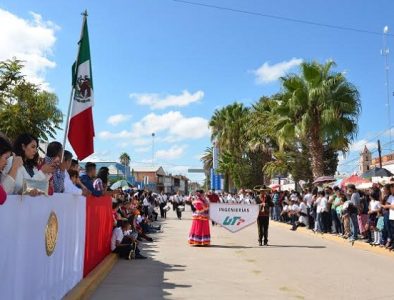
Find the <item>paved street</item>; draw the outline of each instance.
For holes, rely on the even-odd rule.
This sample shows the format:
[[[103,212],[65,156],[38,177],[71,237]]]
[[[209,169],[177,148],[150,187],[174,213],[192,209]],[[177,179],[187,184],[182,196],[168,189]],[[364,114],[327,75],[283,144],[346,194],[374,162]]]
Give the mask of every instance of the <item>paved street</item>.
[[[365,251],[300,232],[295,233],[280,224],[270,223],[270,247],[258,247],[255,224],[233,235],[221,227],[211,228],[212,246],[208,248],[193,248],[187,245],[187,236],[191,221],[190,213],[185,213],[185,218],[179,222],[171,210],[169,217],[163,224],[164,233],[154,235],[155,243],[143,245],[144,253],[151,258],[143,261],[119,261],[110,274],[93,295],[93,299],[248,299],[394,299],[394,293],[392,289],[393,282],[394,258]]]

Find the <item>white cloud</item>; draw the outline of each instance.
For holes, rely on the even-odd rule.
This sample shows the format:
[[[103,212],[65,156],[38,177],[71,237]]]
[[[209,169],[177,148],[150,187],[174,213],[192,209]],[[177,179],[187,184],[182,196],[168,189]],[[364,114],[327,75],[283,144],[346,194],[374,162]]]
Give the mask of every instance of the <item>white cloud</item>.
[[[124,139],[131,138],[133,137],[131,132],[125,130],[115,133],[113,133],[109,131],[103,131],[99,132],[98,137],[102,139]]]
[[[102,151],[99,151],[94,153],[88,157],[83,160],[83,162],[99,162],[112,161],[116,160],[112,157],[111,152],[112,151],[106,150]]]
[[[131,115],[120,114],[116,114],[116,115],[109,116],[107,120],[107,123],[113,125],[113,126],[117,126],[119,124],[128,121],[129,119],[130,121]]]
[[[24,61],[24,66],[23,73],[27,76],[28,80],[36,84],[40,84],[43,89],[50,90],[49,83],[45,81],[45,74],[48,69],[54,68],[56,64],[50,57],[52,54],[53,48],[56,41],[55,32],[60,29],[57,25],[50,21],[44,21],[40,15],[30,11],[31,20],[21,18],[5,10],[0,8],[0,46],[0,60],[10,59],[14,57]]]
[[[369,141],[365,139],[361,139],[352,143],[349,149],[350,152],[361,152],[363,151],[365,146],[371,151],[377,148],[377,144],[374,142],[369,142]]]
[[[303,60],[299,58],[293,58],[288,61],[283,61],[279,63],[270,65],[267,61],[256,70],[252,71],[255,75],[257,84],[265,84],[273,82],[277,80],[281,77],[285,75],[289,70],[301,64]]]
[[[135,99],[139,105],[143,105],[150,106],[151,109],[164,109],[168,107],[184,107],[196,102],[200,101],[204,96],[204,92],[200,90],[191,94],[189,91],[185,90],[179,95],[169,95],[161,96],[160,94],[152,93],[133,93],[129,95],[131,99]]]
[[[190,176],[190,174],[188,174],[188,169],[191,167],[189,166],[169,166],[165,168],[167,172],[173,175],[179,175]]]
[[[163,150],[158,150],[155,154],[155,158],[159,159],[170,160],[180,158],[184,153],[186,146],[179,146],[175,145],[170,148],[171,149]]]
[[[155,141],[162,141],[171,143],[188,139],[199,139],[210,135],[210,130],[208,126],[208,120],[200,117],[186,117],[178,111],[172,111],[160,115],[153,113],[148,114],[139,121],[133,124],[131,131],[124,130],[119,132],[114,133],[107,131],[99,132],[98,137],[102,139],[133,139],[132,143],[136,146],[142,146],[151,143],[150,137],[152,133],[156,133]],[[161,139],[156,135],[159,133],[163,133],[165,137]]]
[[[148,147],[139,147],[134,149],[135,152],[140,153],[145,153],[152,150],[152,147],[150,146],[146,146]]]

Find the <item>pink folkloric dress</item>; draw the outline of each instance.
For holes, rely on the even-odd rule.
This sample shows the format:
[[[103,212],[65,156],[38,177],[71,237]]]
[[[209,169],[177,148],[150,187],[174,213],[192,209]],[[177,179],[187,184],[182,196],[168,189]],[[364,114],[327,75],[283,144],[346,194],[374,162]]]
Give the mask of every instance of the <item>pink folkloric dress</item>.
[[[193,206],[195,207],[195,211],[193,213],[192,224],[189,235],[189,241],[188,239],[190,245],[202,246],[206,246],[210,245],[210,235],[209,212],[209,202],[202,198],[198,198],[192,202]]]

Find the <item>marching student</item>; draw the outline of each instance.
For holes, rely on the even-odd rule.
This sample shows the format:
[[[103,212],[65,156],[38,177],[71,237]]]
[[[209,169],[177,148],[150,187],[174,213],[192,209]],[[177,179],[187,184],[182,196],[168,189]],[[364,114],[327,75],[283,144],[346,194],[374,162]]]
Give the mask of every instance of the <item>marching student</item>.
[[[184,200],[179,190],[174,196],[173,200],[176,206],[176,209],[177,217],[180,221],[182,217],[182,212],[184,209]]]
[[[167,211],[165,208],[167,204],[167,195],[163,192],[165,191],[160,191],[162,192],[158,195],[158,199],[160,210],[160,215],[162,219],[166,219],[166,215]]]

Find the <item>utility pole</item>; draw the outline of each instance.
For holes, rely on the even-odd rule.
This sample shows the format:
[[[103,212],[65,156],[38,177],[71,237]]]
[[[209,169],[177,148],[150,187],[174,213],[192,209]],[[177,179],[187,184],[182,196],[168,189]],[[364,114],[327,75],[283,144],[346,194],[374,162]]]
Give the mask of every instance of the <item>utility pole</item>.
[[[379,167],[382,168],[382,160],[381,151],[381,147],[380,140],[377,141],[378,145],[378,149],[379,161]]]

